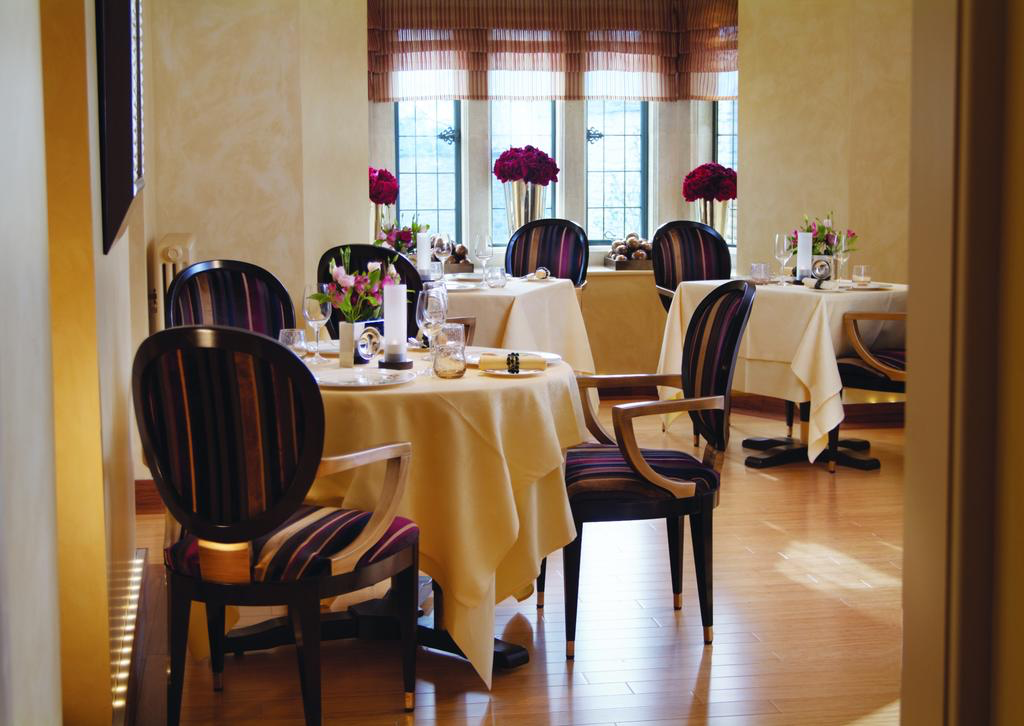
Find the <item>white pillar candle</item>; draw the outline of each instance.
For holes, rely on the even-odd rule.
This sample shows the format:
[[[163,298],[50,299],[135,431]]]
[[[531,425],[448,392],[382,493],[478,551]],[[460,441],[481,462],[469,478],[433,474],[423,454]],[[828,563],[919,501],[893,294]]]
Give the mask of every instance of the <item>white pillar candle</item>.
[[[812,234],[809,232],[798,232],[797,266],[798,274],[809,274],[811,269],[812,261]]]
[[[407,351],[407,325],[406,302],[407,287],[403,284],[387,285],[383,289],[384,325],[384,345],[385,361],[405,360]]]
[[[417,269],[425,271],[429,271],[430,267],[431,250],[430,237],[428,233],[422,232],[416,235],[416,243]]]

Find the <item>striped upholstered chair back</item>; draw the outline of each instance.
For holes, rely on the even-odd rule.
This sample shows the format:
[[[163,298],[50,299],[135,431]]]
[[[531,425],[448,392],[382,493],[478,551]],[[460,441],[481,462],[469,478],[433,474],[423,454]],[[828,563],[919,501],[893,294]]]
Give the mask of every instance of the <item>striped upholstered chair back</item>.
[[[423,288],[423,282],[415,265],[405,256],[400,253],[381,246],[365,244],[351,244],[330,248],[322,254],[317,269],[317,283],[331,283],[330,264],[332,260],[339,264],[341,249],[346,246],[349,250],[350,262],[353,270],[366,272],[369,261],[394,265],[402,283],[406,285],[411,304],[407,304],[407,327],[409,336],[417,336],[418,328],[415,317],[415,303],[418,294]],[[337,309],[332,309],[331,316],[326,326],[332,338],[337,338],[340,313]]]
[[[725,407],[721,410],[707,410],[690,412],[695,432],[701,434],[717,451],[725,451],[729,431],[730,391],[739,345],[750,314],[755,294],[755,287],[746,281],[739,280],[726,283],[713,290],[698,306],[691,319],[685,336],[682,365],[682,383],[686,399],[710,396],[725,396]]]
[[[727,244],[717,231],[707,225],[698,222],[678,220],[664,224],[656,231],[652,241],[652,257],[655,285],[673,292],[680,282],[690,280],[725,280],[731,278],[731,260]],[[661,297],[667,311],[671,302],[669,298]]]
[[[173,516],[193,535],[215,542],[245,542],[271,531],[296,512],[313,482],[323,449],[324,413],[320,392],[310,371],[291,351],[264,336],[226,327],[178,327],[159,332],[144,341],[136,355],[133,370],[133,391],[135,411],[144,451],[160,495]]]
[[[276,339],[281,328],[295,328],[295,310],[289,295],[280,281],[266,269],[250,263],[231,260],[211,260],[193,264],[180,272],[167,292],[165,311],[165,323],[168,328],[187,325],[218,325],[239,328],[260,333]]]
[[[522,276],[533,272],[539,267],[546,267],[555,277],[571,279],[576,287],[582,286],[586,279],[589,248],[588,237],[581,227],[572,221],[561,219],[540,219],[528,223],[519,228],[511,237],[506,250],[505,271],[514,276]]]

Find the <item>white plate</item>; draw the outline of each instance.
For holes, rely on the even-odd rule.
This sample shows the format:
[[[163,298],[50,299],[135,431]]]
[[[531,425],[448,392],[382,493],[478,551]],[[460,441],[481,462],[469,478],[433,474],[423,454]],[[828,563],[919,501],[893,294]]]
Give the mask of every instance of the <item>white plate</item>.
[[[466,350],[466,359],[467,365],[475,367],[479,365],[481,355],[485,353],[491,353],[499,355],[506,354],[512,351],[501,349],[485,348],[473,346],[468,346]],[[536,355],[542,357],[550,365],[558,362],[562,360],[561,356],[557,354],[547,352],[531,351],[521,351],[520,355]]]
[[[455,281],[468,282],[483,282],[483,273],[471,272],[473,273],[453,273],[446,276],[447,278]]]
[[[448,292],[460,292],[476,290],[481,290],[481,284],[477,283],[463,282],[459,282],[446,282],[445,286]]]
[[[484,375],[509,378],[510,377],[527,377],[539,375],[545,372],[545,370],[531,369],[529,370],[523,370],[518,373],[512,373],[506,370],[480,370]]]
[[[880,283],[871,283],[863,285],[857,285],[855,284],[844,288],[849,291],[867,291],[890,290],[894,287],[890,284]]]
[[[320,368],[314,369],[314,374],[319,387],[329,389],[366,389],[390,387],[406,384],[416,379],[417,373],[411,370],[391,370],[375,368],[362,367],[360,368]]]

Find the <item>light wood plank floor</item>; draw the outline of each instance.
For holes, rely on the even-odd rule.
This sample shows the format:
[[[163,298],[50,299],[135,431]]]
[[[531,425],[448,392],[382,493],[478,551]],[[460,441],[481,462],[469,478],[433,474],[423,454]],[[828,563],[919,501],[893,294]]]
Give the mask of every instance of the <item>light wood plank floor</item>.
[[[496,635],[530,648],[530,664],[509,672],[497,672],[489,693],[465,661],[421,650],[416,713],[403,715],[398,647],[390,643],[337,642],[323,647],[324,701],[327,724],[443,724],[877,724],[898,722],[901,631],[901,600],[903,433],[901,429],[863,429],[852,433],[870,439],[883,467],[879,473],[841,470],[832,478],[822,466],[794,465],[761,472],[744,468],[740,439],[750,435],[778,435],[784,427],[778,421],[735,414],[720,503],[715,515],[715,643],[704,647],[689,544],[686,549],[684,610],[672,611],[664,522],[644,522],[586,525],[575,662],[565,661],[560,555],[549,558],[546,608],[538,613],[533,599],[499,605]],[[226,660],[224,692],[213,693],[207,662],[188,663],[183,710],[183,724],[232,723],[301,724],[302,715],[294,650],[284,648]],[[654,419],[644,423],[642,445],[691,449],[690,422],[678,421],[666,435]],[[151,561],[158,562],[162,523],[160,515],[139,515],[139,546],[149,546]],[[267,613],[248,613],[246,619],[263,619]],[[162,713],[149,713],[153,723],[162,722]]]

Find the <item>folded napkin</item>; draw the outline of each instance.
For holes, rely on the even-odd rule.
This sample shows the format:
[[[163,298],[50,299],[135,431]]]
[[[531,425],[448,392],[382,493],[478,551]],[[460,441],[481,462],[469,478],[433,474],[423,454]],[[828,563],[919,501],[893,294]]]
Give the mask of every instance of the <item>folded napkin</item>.
[[[514,372],[521,370],[544,370],[548,366],[546,361],[542,356],[516,353],[505,354],[485,353],[480,356],[479,369],[484,370],[498,370]]]
[[[812,277],[806,277],[802,279],[802,284],[806,287],[819,289],[832,290],[839,289],[838,282],[833,280],[824,280],[820,281]]]

